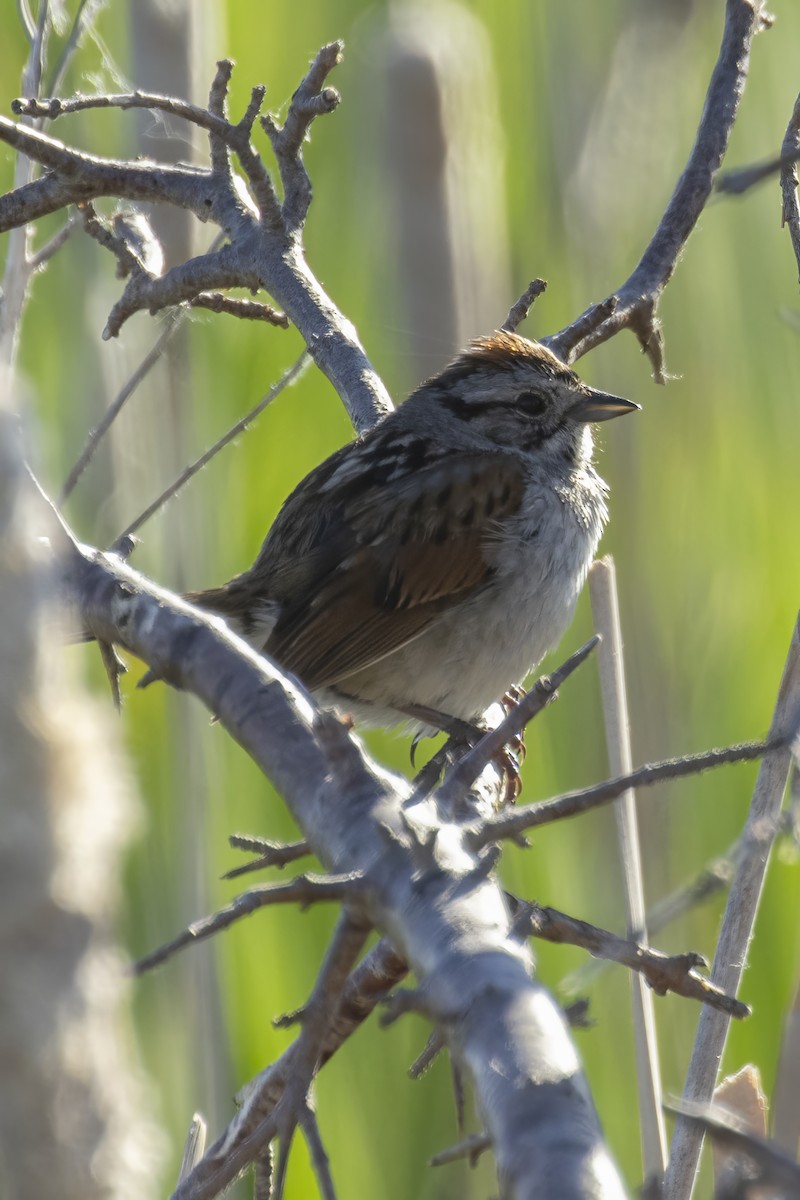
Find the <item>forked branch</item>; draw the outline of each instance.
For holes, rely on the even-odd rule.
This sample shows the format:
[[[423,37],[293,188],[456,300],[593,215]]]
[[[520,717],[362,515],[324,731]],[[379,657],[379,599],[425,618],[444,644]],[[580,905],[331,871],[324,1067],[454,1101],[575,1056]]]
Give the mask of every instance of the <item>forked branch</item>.
[[[626,327],[634,332],[652,365],[654,377],[659,384],[666,381],[663,334],[657,312],[660,298],[675,269],[681,253],[711,193],[716,173],[721,166],[746,82],[753,38],[769,21],[762,0],[727,0],[722,44],[710,83],[695,142],[686,166],[658,226],[639,263],[625,282],[603,301],[592,306],[562,330],[542,340],[562,359],[570,364]]]
[[[264,122],[273,144],[284,193],[282,203],[251,136],[263,102],[264,88],[255,87],[241,120],[232,124],[224,114],[233,64],[223,59],[218,65],[207,109],[174,98],[146,93],[40,100],[33,96],[14,102],[18,114],[53,119],[90,108],[147,108],[171,113],[208,132],[210,144],[210,166],[193,166],[104,158],[76,150],[38,129],[0,117],[0,138],[48,172],[0,198],[0,231],[22,226],[51,212],[109,196],[122,200],[172,205],[193,213],[200,221],[214,221],[225,235],[226,245],[162,272],[128,261],[126,289],[109,316],[105,335],[113,338],[132,315],[143,310],[154,313],[179,304],[213,307],[242,316],[270,319],[270,307],[251,308],[241,301],[233,303],[214,293],[236,286],[269,293],[284,312],[273,323],[295,323],[314,360],[332,382],[346,406],[356,429],[362,431],[392,407],[388,394],[367,359],[354,330],[320,286],[306,263],[302,242],[303,225],[312,196],[301,148],[314,117],[334,110],[340,97],[324,81],[341,57],[341,43],[334,43],[321,49],[294,95],[282,128],[271,117]],[[238,160],[244,178],[233,171],[232,155]]]

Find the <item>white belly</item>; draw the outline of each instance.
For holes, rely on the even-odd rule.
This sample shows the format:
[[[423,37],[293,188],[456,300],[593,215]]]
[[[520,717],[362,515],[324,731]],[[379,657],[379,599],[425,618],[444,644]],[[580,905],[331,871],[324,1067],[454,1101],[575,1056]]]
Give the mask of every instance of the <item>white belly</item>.
[[[398,711],[409,704],[422,705],[464,720],[474,720],[513,684],[523,679],[560,640],[572,618],[576,603],[598,544],[606,511],[601,490],[582,513],[552,493],[529,496],[522,508],[526,513],[486,552],[496,570],[491,583],[478,594],[442,616],[420,636],[385,659],[344,682],[342,690],[358,696],[362,704],[339,698],[338,705],[352,710],[357,720],[380,724],[398,723]]]

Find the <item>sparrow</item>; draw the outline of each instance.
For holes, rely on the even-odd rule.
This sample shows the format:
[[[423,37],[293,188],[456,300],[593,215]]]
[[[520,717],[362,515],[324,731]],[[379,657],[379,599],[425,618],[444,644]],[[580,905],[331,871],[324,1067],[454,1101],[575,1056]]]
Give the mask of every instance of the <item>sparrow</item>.
[[[222,586],[188,593],[188,601],[223,617],[233,629],[303,683],[325,705],[336,707],[363,725],[408,726],[424,733],[479,723],[484,710],[534,669],[557,645],[570,622],[607,518],[607,487],[593,465],[592,424],[636,411],[640,405],[592,388],[541,344],[503,330],[476,340],[364,435],[332,454],[301,481],[283,505],[252,566]]]

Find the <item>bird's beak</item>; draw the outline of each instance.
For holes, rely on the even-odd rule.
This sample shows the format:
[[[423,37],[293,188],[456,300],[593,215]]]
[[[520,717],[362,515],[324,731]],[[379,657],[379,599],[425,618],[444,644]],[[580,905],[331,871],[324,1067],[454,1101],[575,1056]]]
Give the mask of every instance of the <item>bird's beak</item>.
[[[584,394],[567,412],[567,416],[576,421],[584,423],[604,421],[641,409],[640,405],[617,396],[593,389],[588,389],[588,394]]]

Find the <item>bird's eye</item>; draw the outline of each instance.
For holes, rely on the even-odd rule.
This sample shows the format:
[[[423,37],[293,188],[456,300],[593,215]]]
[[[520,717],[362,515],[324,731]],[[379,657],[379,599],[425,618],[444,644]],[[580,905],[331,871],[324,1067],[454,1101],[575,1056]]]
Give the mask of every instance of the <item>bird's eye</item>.
[[[519,394],[517,398],[517,402],[520,408],[524,411],[526,415],[536,417],[540,416],[546,411],[547,403],[544,397],[537,393],[532,391],[526,391]]]

